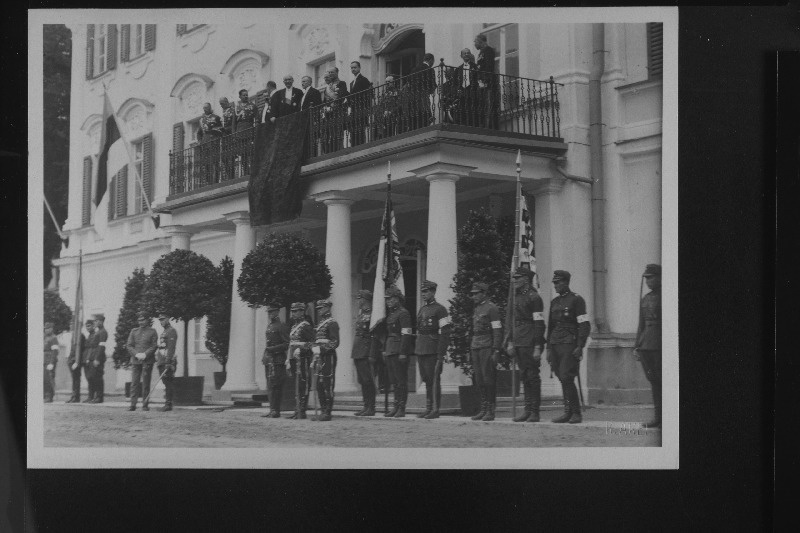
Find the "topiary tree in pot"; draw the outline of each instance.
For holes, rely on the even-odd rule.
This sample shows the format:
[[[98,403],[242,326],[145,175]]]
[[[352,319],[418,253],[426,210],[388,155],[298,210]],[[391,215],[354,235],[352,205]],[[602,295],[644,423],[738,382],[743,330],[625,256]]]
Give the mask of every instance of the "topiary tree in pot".
[[[44,290],[43,301],[44,322],[52,322],[54,334],[57,335],[62,332],[70,329],[73,316],[72,310],[70,309],[56,291]]]
[[[214,357],[222,366],[222,373],[215,373],[215,386],[218,390],[224,384],[226,373],[226,365],[228,360],[231,320],[231,312],[234,269],[234,264],[230,257],[225,256],[217,267],[220,283],[213,307],[207,316],[206,338],[205,344]]]

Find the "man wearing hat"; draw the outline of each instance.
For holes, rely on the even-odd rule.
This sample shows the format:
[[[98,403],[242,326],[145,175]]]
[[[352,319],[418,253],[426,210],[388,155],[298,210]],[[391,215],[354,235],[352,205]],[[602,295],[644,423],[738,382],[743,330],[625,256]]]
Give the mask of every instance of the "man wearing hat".
[[[335,381],[335,372],[337,361],[336,349],[339,344],[339,326],[330,313],[332,304],[328,299],[317,300],[315,307],[319,312],[320,321],[316,328],[312,351],[314,355],[312,365],[317,376],[317,392],[320,402],[321,413],[315,420],[322,421],[330,421],[332,417]]]
[[[547,342],[549,346],[548,361],[555,372],[562,386],[565,410],[563,415],[551,421],[555,423],[581,423],[582,419],[579,395],[575,382],[583,354],[583,350],[590,332],[590,325],[584,299],[579,295],[571,291],[569,287],[571,276],[569,272],[562,270],[555,270],[553,278],[554,289],[559,294],[551,301],[547,334]]]
[[[54,327],[52,322],[45,322],[44,327],[43,345],[44,379],[44,403],[52,403],[55,391],[55,366],[57,362],[59,347],[58,340],[54,333]]]
[[[414,340],[410,313],[402,305],[403,295],[399,288],[392,286],[386,290],[385,296],[387,309],[386,324],[386,339],[384,351],[388,369],[390,382],[394,387],[394,404],[392,409],[383,416],[400,418],[405,416],[405,412],[408,393],[407,387],[409,355],[413,355]]]
[[[93,346],[96,344],[94,338],[96,334],[94,319],[88,319],[86,322],[86,327],[88,334],[82,350],[81,364],[88,386],[86,399],[82,403],[90,403],[95,399],[96,393],[94,389],[94,366],[89,362],[94,350]]]
[[[370,330],[372,295],[371,291],[364,289],[357,291],[357,302],[359,313],[355,323],[355,338],[351,354],[355,365],[358,382],[361,386],[364,405],[363,409],[355,413],[355,416],[375,416],[375,409],[376,393],[374,368],[375,358],[375,352],[378,348],[375,336]]]
[[[173,380],[177,366],[177,359],[175,356],[176,346],[178,338],[177,332],[171,325],[169,315],[163,311],[158,313],[158,319],[163,329],[158,341],[158,346],[156,352],[156,361],[157,369],[165,386],[165,401],[164,406],[159,410],[162,412],[171,411],[174,391],[173,388]],[[150,392],[149,386],[146,393]]]
[[[262,359],[265,366],[270,408],[270,412],[264,417],[273,418],[279,418],[281,401],[286,372],[285,368],[289,343],[289,328],[280,321],[279,315],[280,307],[276,304],[270,304],[267,308],[269,323],[266,330],[266,347]]]
[[[130,404],[129,411],[135,411],[139,396],[146,398],[150,390],[152,370],[155,359],[155,354],[158,343],[158,336],[156,330],[151,327],[151,318],[146,312],[140,312],[137,316],[138,327],[131,330],[126,346],[131,359],[132,373],[130,395]],[[149,400],[145,400],[142,407],[143,411],[149,411]]]
[[[289,350],[291,356],[290,360],[295,369],[296,411],[288,418],[297,419],[305,419],[310,386],[310,361],[312,356],[311,347],[315,337],[314,330],[305,313],[306,305],[301,302],[291,303],[291,314],[292,324],[289,334],[290,339]],[[287,367],[291,362],[287,361]]]
[[[104,366],[106,359],[106,349],[108,334],[104,327],[105,316],[101,313],[96,313],[93,317],[95,324],[95,330],[94,334],[91,338],[89,356],[86,362],[87,373],[87,380],[89,383],[89,393],[92,398],[91,403],[103,403],[104,399]],[[90,374],[92,376],[91,381],[88,377]]]
[[[421,377],[426,385],[426,410],[416,416],[419,418],[434,419],[439,417],[439,412],[441,400],[441,388],[440,377],[445,354],[450,340],[451,321],[447,309],[435,300],[437,286],[435,282],[425,280],[421,285],[421,293],[423,304],[418,312],[417,321],[418,334],[416,338],[415,351],[418,358]]]
[[[496,389],[496,368],[502,344],[502,326],[498,308],[487,299],[488,284],[476,281],[471,288],[471,296],[474,303],[473,326],[473,334],[470,345],[471,359],[475,381],[479,388],[481,396],[481,410],[470,419],[475,420],[491,421],[495,419]]]
[[[662,397],[661,366],[661,266],[657,264],[648,264],[643,275],[646,285],[651,291],[641,299],[639,314],[639,322],[636,341],[634,347],[634,354],[641,363],[647,379],[651,383],[654,406],[654,419],[647,423],[647,427],[659,427],[661,423],[661,401]]]
[[[545,324],[543,314],[543,301],[531,284],[534,274],[528,267],[520,266],[514,271],[513,278],[515,292],[514,297],[513,322],[506,333],[508,354],[515,356],[521,372],[521,380],[524,386],[524,411],[513,422],[538,422],[541,393],[540,365],[544,342]]]
[[[67,403],[76,403],[80,402],[80,395],[81,375],[85,358],[85,353],[87,342],[87,338],[81,331],[75,333],[78,337],[76,342],[72,343],[71,350],[67,362],[71,374],[72,382],[72,394]],[[94,320],[87,320],[85,323],[86,328],[90,335],[94,332]]]

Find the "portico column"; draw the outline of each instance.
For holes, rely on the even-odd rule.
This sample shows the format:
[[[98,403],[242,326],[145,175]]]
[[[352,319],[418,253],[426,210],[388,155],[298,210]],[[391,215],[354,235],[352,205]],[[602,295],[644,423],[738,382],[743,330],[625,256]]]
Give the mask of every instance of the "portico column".
[[[178,225],[169,226],[163,227],[164,231],[170,236],[170,247],[171,251],[178,250],[189,250],[190,248],[191,232],[183,226]]]
[[[351,206],[354,200],[338,191],[330,191],[316,196],[317,201],[323,202],[327,207],[327,221],[325,258],[333,280],[331,292],[332,315],[339,325],[340,341],[337,351],[338,361],[336,372],[336,390],[354,390],[356,381],[354,367],[350,359],[353,342],[353,308],[351,242]]]
[[[231,321],[228,362],[226,366],[227,376],[223,389],[229,391],[254,391],[258,389],[255,379],[256,360],[255,347],[255,329],[256,311],[239,298],[236,281],[241,273],[243,259],[255,246],[255,231],[250,224],[249,212],[244,211],[225,214],[225,217],[236,225],[234,253],[234,282],[232,290]]]

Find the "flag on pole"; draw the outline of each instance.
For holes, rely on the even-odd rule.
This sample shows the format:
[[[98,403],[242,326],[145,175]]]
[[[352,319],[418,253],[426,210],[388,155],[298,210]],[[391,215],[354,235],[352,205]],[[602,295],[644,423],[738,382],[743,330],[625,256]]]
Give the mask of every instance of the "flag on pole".
[[[103,116],[101,124],[100,145],[100,151],[96,168],[94,203],[95,207],[93,224],[98,233],[104,234],[107,226],[107,215],[108,203],[114,200],[109,198],[109,185],[115,174],[121,170],[128,162],[127,150],[119,129],[114,111],[107,92],[104,92],[104,103]]]
[[[519,201],[519,227],[520,231],[519,246],[517,257],[518,265],[512,265],[512,271],[518,266],[528,266],[533,273],[536,280],[536,285],[538,288],[538,277],[536,267],[536,262],[534,248],[534,238],[531,214],[527,207],[527,203],[524,194],[520,194]]]
[[[400,249],[394,213],[391,198],[391,175],[390,166],[387,176],[387,193],[385,209],[382,222],[377,261],[375,281],[373,291],[372,312],[370,324],[370,329],[374,328],[386,317],[385,296],[385,289],[395,284],[405,295],[403,276],[400,261]]]
[[[74,308],[70,342],[71,348],[71,352],[76,354],[76,361],[81,361],[78,352],[81,348],[80,343],[81,330],[83,325],[83,312],[82,289],[82,249],[79,253],[79,265]]]

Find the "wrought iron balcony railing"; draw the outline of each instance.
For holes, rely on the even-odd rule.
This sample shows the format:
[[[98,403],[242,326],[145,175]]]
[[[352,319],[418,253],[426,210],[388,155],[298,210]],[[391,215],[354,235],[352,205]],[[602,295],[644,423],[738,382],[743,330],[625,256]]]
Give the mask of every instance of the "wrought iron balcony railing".
[[[307,159],[378,141],[430,126],[451,125],[507,132],[554,139],[560,138],[558,84],[551,79],[544,81],[489,73],[449,66],[442,64],[431,69],[402,77],[364,91],[328,100],[308,110],[309,127],[305,153]],[[192,191],[206,186],[249,176],[253,157],[253,144],[256,128],[251,128],[220,138],[213,138],[188,149],[170,154],[170,195]]]

